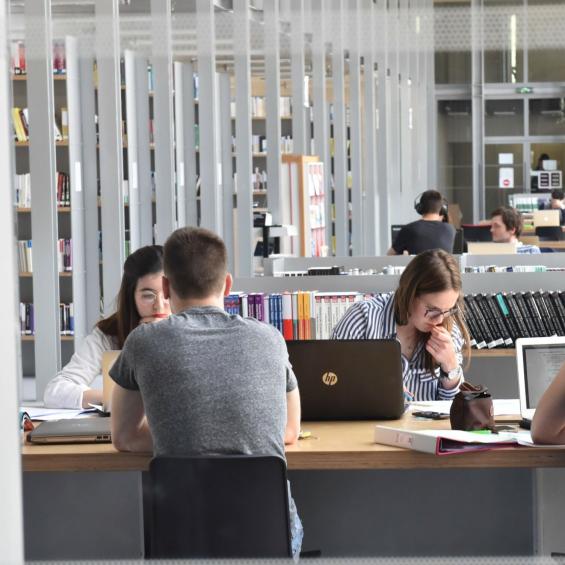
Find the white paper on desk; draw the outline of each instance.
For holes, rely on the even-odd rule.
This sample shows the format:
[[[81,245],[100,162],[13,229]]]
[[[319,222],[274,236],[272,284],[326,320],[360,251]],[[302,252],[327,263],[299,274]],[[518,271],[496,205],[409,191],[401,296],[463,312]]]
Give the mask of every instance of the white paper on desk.
[[[493,399],[494,412],[494,416],[515,415],[520,414],[520,406],[519,399]],[[441,401],[410,402],[410,410],[419,410],[432,411],[449,414],[452,401],[450,400],[445,400]]]
[[[565,449],[565,445],[555,445],[539,444],[535,444],[532,439],[530,431],[522,431],[518,432],[518,436],[517,441],[520,445],[528,447],[539,448],[561,449]]]
[[[85,409],[78,410],[70,409],[52,409],[34,406],[24,406],[20,408],[28,414],[32,420],[41,421],[45,421],[66,419],[88,417],[92,415],[95,411],[94,409],[83,410]]]

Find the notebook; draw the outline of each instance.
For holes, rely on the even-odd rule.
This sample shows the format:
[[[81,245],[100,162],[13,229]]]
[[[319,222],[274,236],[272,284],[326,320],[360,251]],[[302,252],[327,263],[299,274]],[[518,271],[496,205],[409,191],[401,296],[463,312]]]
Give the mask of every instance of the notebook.
[[[27,441],[36,444],[86,443],[106,443],[111,442],[111,422],[110,418],[98,417],[57,420],[43,422],[27,435]]]
[[[404,403],[400,344],[395,340],[305,340],[287,342],[290,361],[297,378],[300,392],[303,420],[333,420],[396,419],[401,417],[404,411]]]
[[[522,418],[530,420],[533,416],[539,400],[565,361],[565,337],[546,337],[542,338],[521,338],[516,340],[517,369],[520,401],[520,409]]]
[[[560,210],[540,210],[533,212],[533,223],[534,227],[555,226],[560,226],[561,213]]]
[[[103,407],[102,405],[104,413],[111,413],[111,402],[112,392],[115,382],[108,373],[121,352],[120,350],[103,351],[102,358],[102,365]]]
[[[467,242],[468,249],[468,253],[474,255],[497,255],[516,254],[516,243],[478,242]]]

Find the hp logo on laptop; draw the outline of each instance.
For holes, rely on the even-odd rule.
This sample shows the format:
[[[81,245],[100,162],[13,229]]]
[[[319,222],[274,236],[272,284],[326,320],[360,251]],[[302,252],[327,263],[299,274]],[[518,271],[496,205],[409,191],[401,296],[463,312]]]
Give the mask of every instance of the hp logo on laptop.
[[[327,386],[333,386],[338,383],[338,378],[336,374],[332,372],[324,372],[322,376],[322,382]]]

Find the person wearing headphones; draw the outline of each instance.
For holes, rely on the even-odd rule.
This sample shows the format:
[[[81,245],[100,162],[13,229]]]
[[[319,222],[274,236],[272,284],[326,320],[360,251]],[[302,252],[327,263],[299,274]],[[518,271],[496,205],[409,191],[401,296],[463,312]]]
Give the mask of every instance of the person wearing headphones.
[[[412,256],[431,249],[441,249],[452,254],[456,230],[452,225],[443,220],[447,215],[447,202],[437,190],[427,190],[418,196],[414,204],[415,211],[423,217],[421,219],[403,226],[386,255],[400,255],[406,252]]]

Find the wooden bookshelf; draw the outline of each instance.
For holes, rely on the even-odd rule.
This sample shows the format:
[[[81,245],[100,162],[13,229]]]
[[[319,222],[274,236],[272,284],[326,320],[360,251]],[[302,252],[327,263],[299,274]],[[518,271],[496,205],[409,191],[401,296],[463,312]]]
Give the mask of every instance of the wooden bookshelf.
[[[12,75],[12,81],[20,82],[23,81],[27,81],[27,74],[20,74],[18,75]],[[66,74],[53,74],[53,79],[57,81],[63,81],[67,78]]]
[[[517,351],[513,348],[509,348],[507,349],[483,349],[479,350],[473,349],[471,351],[471,358],[500,358],[515,357]]]
[[[27,342],[31,342],[35,341],[35,336],[33,335],[22,335],[20,340]],[[61,335],[60,338],[61,341],[72,341],[74,340],[74,336],[65,335]]]
[[[66,206],[60,206],[56,208],[59,213],[70,213],[71,209],[70,207]],[[16,208],[16,209],[18,213],[31,213],[31,208],[20,207]]]
[[[21,272],[20,271],[19,276],[23,278],[29,278],[33,277],[33,272]],[[72,277],[72,271],[65,271],[63,272],[59,272],[59,277]]]
[[[18,147],[29,147],[29,141],[15,141],[15,146]],[[56,141],[55,144],[58,147],[68,147],[69,143],[68,144],[68,140],[63,140],[59,141]]]

